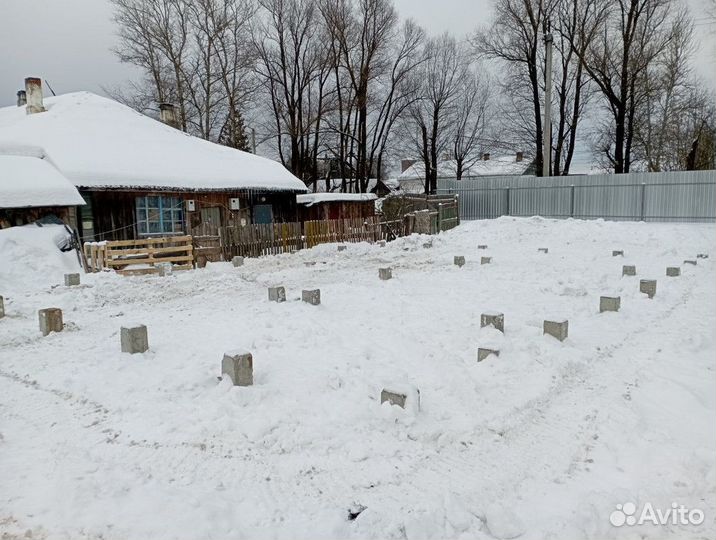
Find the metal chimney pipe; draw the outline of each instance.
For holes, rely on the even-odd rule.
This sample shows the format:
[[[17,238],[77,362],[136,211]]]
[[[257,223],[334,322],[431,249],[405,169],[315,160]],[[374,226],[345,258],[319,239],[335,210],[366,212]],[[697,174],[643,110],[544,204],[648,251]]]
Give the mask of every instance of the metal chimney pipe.
[[[41,78],[29,77],[25,79],[26,107],[26,114],[32,114],[39,113],[45,111],[43,103],[42,83]]]

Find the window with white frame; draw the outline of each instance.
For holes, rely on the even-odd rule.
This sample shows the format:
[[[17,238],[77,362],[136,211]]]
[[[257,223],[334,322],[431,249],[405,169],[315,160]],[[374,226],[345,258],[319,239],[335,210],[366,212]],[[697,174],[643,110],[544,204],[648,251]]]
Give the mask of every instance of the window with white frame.
[[[165,234],[179,234],[183,233],[183,199],[177,197],[153,195],[153,196],[136,197],[136,216],[138,235]]]

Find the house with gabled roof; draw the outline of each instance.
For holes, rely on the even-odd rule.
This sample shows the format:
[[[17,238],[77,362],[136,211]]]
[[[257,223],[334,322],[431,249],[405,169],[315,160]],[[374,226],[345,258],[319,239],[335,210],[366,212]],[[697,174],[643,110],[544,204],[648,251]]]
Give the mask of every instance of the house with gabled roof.
[[[172,127],[172,107],[166,104],[162,106],[163,123],[110,99],[87,92],[71,93],[43,99],[40,79],[28,78],[25,91],[18,92],[18,106],[0,108],[0,155],[30,155],[51,165],[78,190],[85,204],[77,206],[76,227],[83,240],[119,240],[164,235],[185,234],[206,223],[215,226],[295,221],[297,216],[296,195],[307,192],[305,185],[278,162],[194,137]]]

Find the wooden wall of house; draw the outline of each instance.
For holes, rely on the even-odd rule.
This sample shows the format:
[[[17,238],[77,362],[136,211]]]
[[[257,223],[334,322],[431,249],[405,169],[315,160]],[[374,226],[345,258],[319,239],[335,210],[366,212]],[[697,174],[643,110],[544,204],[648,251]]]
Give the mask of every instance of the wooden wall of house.
[[[215,225],[240,225],[254,222],[254,207],[259,204],[271,205],[273,222],[289,222],[297,220],[297,210],[294,192],[269,192],[235,191],[207,192],[133,191],[100,190],[102,191],[81,191],[88,203],[87,209],[91,209],[93,230],[80,231],[84,241],[119,240],[134,239],[138,237],[136,222],[136,198],[148,196],[165,196],[178,197],[185,201],[184,210],[184,233],[191,233],[192,229],[201,225],[205,219],[219,219],[219,223],[211,223]],[[236,211],[229,210],[230,198],[240,198],[240,210]],[[195,211],[189,212],[186,205],[187,200],[195,200]]]
[[[299,205],[299,214],[301,221],[340,219],[351,219],[371,217],[375,215],[375,202],[371,200],[369,201],[328,201],[313,204],[309,206],[303,205]]]
[[[4,208],[0,209],[0,229],[32,223],[44,217],[52,215],[57,217],[68,225],[74,227],[73,218],[74,207],[36,207],[32,208]]]

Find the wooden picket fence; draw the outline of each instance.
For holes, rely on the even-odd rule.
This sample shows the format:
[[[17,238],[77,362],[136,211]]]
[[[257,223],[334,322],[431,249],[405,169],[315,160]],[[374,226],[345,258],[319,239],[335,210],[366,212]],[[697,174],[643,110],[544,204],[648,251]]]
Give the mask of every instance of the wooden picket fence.
[[[227,227],[219,227],[220,244],[226,261],[235,256],[257,257],[263,255],[278,254],[296,251],[303,248],[303,241],[301,223],[273,223],[269,224],[252,224],[243,226]]]
[[[162,263],[171,263],[175,270],[193,269],[194,258],[192,236],[172,236],[170,237],[150,238],[133,240],[109,241],[98,243],[85,243],[84,250],[90,271],[95,272],[106,269],[115,270],[119,273],[127,275],[156,273],[158,269],[156,265]]]

